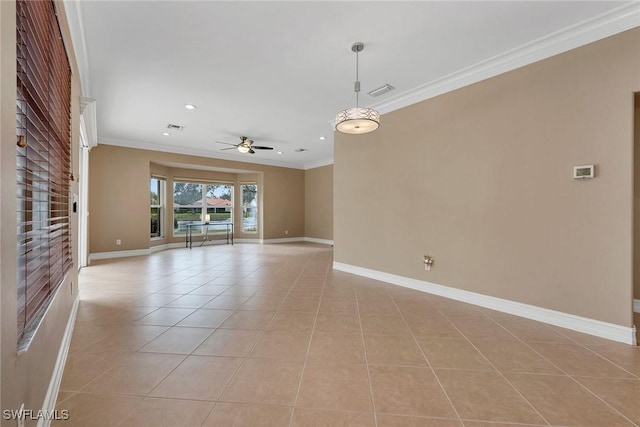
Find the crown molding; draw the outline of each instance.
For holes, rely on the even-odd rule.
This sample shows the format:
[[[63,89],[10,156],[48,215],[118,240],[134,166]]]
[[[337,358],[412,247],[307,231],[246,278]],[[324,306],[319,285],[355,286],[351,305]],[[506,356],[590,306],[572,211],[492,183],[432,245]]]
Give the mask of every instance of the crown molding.
[[[80,125],[81,141],[84,147],[90,149],[98,145],[96,109],[96,101],[90,98],[80,97]]]
[[[476,64],[377,103],[370,105],[381,113],[388,113],[434,97],[530,64],[622,32],[640,26],[640,1],[630,1],[619,7],[599,16],[561,30]]]
[[[496,56],[412,89],[370,105],[382,114],[391,112],[458,89],[574,49],[599,40],[640,26],[640,1],[629,1],[621,6],[601,15],[566,28]],[[216,158],[225,160],[307,170],[333,164],[333,158],[303,164],[262,159],[239,160],[235,157],[200,149],[188,149],[158,144],[127,141],[101,138],[103,144]],[[81,2],[76,0],[63,0],[64,9],[68,19],[72,41],[78,65],[83,95],[90,96],[90,75],[88,58],[81,16]],[[333,118],[327,122],[333,129],[335,122]]]
[[[144,142],[125,140],[106,138],[99,138],[99,145],[109,145],[146,150],[179,154],[218,159],[242,163],[258,164],[262,165],[298,169],[304,169],[303,165],[288,162],[269,160],[271,159],[252,159],[249,154],[241,159],[235,156],[222,154],[215,151],[174,146]]]
[[[80,7],[81,2],[76,0],[63,0],[64,9],[67,19],[75,56],[78,67],[79,78],[81,83],[82,95],[86,97],[90,96],[90,71],[87,51]]]
[[[329,159],[324,159],[314,162],[305,164],[303,169],[307,170],[326,166],[333,165],[334,163],[333,158],[327,158]]]

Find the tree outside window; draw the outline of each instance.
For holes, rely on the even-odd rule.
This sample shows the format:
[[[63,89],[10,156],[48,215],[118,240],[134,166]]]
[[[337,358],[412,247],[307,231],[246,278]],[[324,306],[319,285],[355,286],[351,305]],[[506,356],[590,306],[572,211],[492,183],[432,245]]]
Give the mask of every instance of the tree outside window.
[[[174,235],[185,235],[187,224],[197,222],[207,222],[215,224],[232,223],[233,215],[233,185],[212,183],[213,184],[206,184],[177,181],[174,184],[174,205],[173,209],[174,213]]]
[[[150,238],[160,238],[164,236],[164,229],[163,225],[164,221],[164,213],[165,185],[166,181],[160,178],[152,177],[150,181]]]
[[[258,207],[257,190],[257,186],[254,182],[249,184],[241,184],[242,204],[242,231],[246,233],[253,233],[257,232]]]

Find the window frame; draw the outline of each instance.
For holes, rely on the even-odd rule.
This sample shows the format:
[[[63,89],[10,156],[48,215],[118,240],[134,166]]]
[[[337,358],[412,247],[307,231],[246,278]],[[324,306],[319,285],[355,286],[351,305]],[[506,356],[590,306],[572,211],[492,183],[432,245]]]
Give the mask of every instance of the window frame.
[[[156,175],[151,175],[150,181],[156,180],[158,183],[158,204],[153,204],[150,199],[150,226],[153,220],[153,209],[158,209],[158,235],[154,236],[150,228],[150,241],[161,240],[165,239],[165,218],[166,182],[166,178]]]
[[[241,206],[242,210],[241,215],[241,232],[247,234],[257,234],[259,230],[259,217],[260,213],[259,204],[259,195],[258,197],[259,190],[257,182],[240,182],[240,188]],[[252,230],[245,228],[245,208],[246,210],[244,195],[244,188],[247,186],[255,186],[255,200],[254,198],[256,204],[255,209],[255,218],[256,222]]]
[[[216,209],[221,209],[223,208],[208,205],[205,201],[208,197],[210,187],[219,186],[229,187],[231,192],[230,199],[231,206],[225,208],[229,213],[230,224],[234,224],[234,211],[235,205],[234,200],[235,188],[235,184],[231,182],[215,180],[212,181],[183,178],[174,178],[172,196],[173,203],[172,214],[172,221],[174,225],[172,228],[172,237],[176,238],[180,238],[184,237],[186,231],[181,231],[176,216],[176,209],[182,208],[193,209],[200,209],[199,220],[193,220],[189,222],[217,222],[214,220],[206,221],[207,215],[214,214]],[[175,187],[176,183],[199,185],[201,186],[201,205],[192,204],[176,206],[175,197]],[[191,232],[195,235],[202,234],[201,228],[196,228]],[[208,212],[211,208],[213,212]]]

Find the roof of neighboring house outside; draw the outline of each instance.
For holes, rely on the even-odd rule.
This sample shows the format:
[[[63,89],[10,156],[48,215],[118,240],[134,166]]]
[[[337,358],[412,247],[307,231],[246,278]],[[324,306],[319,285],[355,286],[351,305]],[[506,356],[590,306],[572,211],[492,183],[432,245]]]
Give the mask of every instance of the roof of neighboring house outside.
[[[208,207],[231,207],[233,203],[229,200],[217,198],[206,198],[206,202]],[[201,200],[194,201],[193,204],[185,205],[181,205],[174,202],[174,207],[202,206],[203,201]]]
[[[232,202],[229,200],[217,198],[206,198],[206,200],[207,206],[216,207],[228,207],[232,206]],[[202,200],[199,200],[193,203],[196,206],[202,205]]]

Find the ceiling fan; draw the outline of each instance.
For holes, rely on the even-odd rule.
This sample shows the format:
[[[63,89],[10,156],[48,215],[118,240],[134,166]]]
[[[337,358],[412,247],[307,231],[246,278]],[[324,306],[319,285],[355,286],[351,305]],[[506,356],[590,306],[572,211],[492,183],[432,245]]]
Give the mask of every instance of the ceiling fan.
[[[216,141],[218,143],[233,146],[230,148],[224,148],[220,150],[227,150],[236,149],[242,153],[248,153],[253,154],[256,152],[253,150],[273,150],[273,147],[263,146],[259,146],[253,145],[254,141],[244,136],[240,137],[241,142],[237,144],[232,144],[224,142]]]

